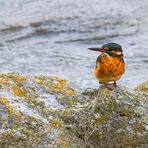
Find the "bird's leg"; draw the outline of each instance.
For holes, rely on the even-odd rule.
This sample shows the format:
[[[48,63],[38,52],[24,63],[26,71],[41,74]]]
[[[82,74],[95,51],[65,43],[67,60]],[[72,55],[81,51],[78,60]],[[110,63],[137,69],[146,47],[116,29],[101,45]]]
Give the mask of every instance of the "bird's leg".
[[[117,86],[116,81],[114,81],[113,85],[116,89]]]
[[[104,82],[104,86],[109,90],[112,90],[112,88],[107,85],[109,84],[105,83]]]

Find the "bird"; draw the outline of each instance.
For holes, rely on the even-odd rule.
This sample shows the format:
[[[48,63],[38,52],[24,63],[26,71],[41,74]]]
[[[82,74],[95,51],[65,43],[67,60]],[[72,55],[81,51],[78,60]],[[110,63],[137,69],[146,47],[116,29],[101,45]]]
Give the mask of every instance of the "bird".
[[[95,70],[95,74],[96,78],[99,82],[99,83],[104,85],[107,89],[112,90],[111,86],[110,88],[109,86],[109,82],[114,82],[112,83],[115,88],[117,87],[117,85],[116,81],[120,79],[121,77],[125,72],[125,65],[123,51],[121,45],[120,45],[116,43],[111,42],[111,43],[104,44],[101,48],[96,47],[94,48],[87,48],[90,50],[101,52],[101,55],[97,57]]]

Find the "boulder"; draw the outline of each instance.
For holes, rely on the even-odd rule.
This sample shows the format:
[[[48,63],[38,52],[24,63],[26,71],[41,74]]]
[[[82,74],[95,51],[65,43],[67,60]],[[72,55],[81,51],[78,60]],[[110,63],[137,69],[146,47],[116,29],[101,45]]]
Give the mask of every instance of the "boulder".
[[[131,147],[148,148],[148,94],[122,87],[118,87],[111,91],[101,87],[98,89],[88,89],[80,92],[78,87],[65,80],[55,77],[38,76],[34,77],[21,75],[14,73],[0,74],[0,147],[11,148],[19,147],[40,148],[44,147],[69,148],[75,148],[79,147],[90,148],[97,148],[104,147],[108,148]]]

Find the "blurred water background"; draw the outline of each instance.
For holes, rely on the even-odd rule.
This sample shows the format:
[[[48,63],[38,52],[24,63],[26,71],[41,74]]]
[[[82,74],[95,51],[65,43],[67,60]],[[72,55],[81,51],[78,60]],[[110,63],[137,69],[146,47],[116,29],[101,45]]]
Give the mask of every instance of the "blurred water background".
[[[95,67],[95,63],[98,53],[87,50],[88,47],[98,47],[105,43],[112,42],[116,42],[122,45],[124,51],[127,70],[125,74],[119,82],[122,85],[132,88],[139,84],[148,80],[148,0],[103,0],[27,0],[0,0],[0,73],[13,72],[18,72],[23,74],[32,75],[43,74],[49,76],[57,76],[68,79],[72,82],[76,83],[82,88],[98,87],[98,83],[95,78],[93,72]]]

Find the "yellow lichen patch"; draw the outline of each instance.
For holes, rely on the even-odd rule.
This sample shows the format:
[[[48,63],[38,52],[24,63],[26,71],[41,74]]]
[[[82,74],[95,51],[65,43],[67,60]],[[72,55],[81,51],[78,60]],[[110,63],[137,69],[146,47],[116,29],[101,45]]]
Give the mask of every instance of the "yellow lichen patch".
[[[107,105],[107,110],[110,112],[114,111],[113,110],[113,102],[111,100]]]
[[[1,73],[0,77],[5,78],[18,82],[22,82],[26,81],[26,77],[22,75],[16,74],[18,73],[12,72],[14,73],[2,74]]]
[[[6,106],[6,108],[11,112],[9,113],[14,113],[14,108],[10,106]]]
[[[10,85],[10,80],[9,79],[0,77],[0,84],[1,86],[8,85],[6,86]]]
[[[59,77],[54,76],[53,77],[49,77],[49,79],[56,82],[56,81],[61,82],[68,82],[68,80],[57,78]]]
[[[64,91],[68,94],[71,95],[75,95],[76,93],[76,91],[72,89],[68,88],[62,90]]]
[[[101,89],[100,93],[97,94],[99,94],[98,97],[100,97],[107,98],[111,96],[111,94],[109,90],[105,89]]]
[[[62,124],[56,119],[52,120],[50,120],[49,123],[51,127],[58,128],[62,126]]]
[[[57,78],[59,77],[47,77],[40,76],[36,77],[35,81],[39,84],[46,87],[50,88],[52,94],[53,93],[60,93],[68,95],[75,95],[76,93],[76,91],[72,89],[67,86],[66,87],[66,83],[69,81],[62,79]]]
[[[4,98],[0,96],[0,103],[5,104],[10,103],[10,100],[8,98]]]
[[[10,130],[7,132],[7,136],[14,136],[14,129]]]
[[[2,98],[2,101],[6,103],[10,103],[10,100],[6,98]]]
[[[59,140],[58,143],[59,148],[70,148],[70,146],[62,141],[63,140]]]
[[[13,88],[13,92],[14,96],[21,97],[25,96],[26,93],[22,86],[21,87],[18,83],[17,85],[14,85]]]
[[[70,148],[70,146],[68,144],[62,143],[63,148]]]
[[[37,85],[41,85],[41,87],[48,87],[49,89],[49,93],[51,94],[60,93],[64,95],[75,95],[76,93],[77,92],[73,89],[67,86],[67,80],[61,79],[57,77],[52,77],[40,76],[34,77],[36,78],[24,76],[14,73],[11,73],[7,74],[0,74],[0,86],[3,87],[3,86],[7,87],[7,90],[10,91],[11,91],[11,86],[12,88],[13,94],[16,96],[21,97],[25,96],[26,93],[24,88],[23,87],[27,79],[27,82],[33,82],[35,84],[37,81]]]
[[[17,121],[21,121],[22,117],[22,115],[23,114],[20,113],[16,114],[15,118]]]
[[[18,77],[17,76],[16,82],[21,83],[26,81],[26,77],[22,76]]]
[[[13,83],[11,82],[20,83],[25,82],[27,79],[27,77],[20,75],[19,75],[15,73],[9,73],[7,74],[0,74],[0,85],[2,86],[6,85],[9,86]],[[29,81],[29,78],[28,79]]]

